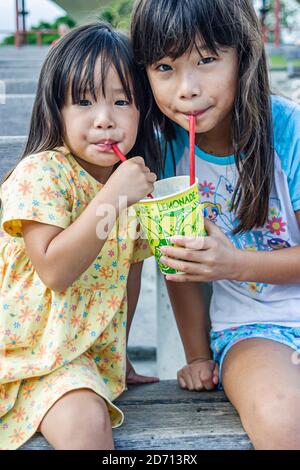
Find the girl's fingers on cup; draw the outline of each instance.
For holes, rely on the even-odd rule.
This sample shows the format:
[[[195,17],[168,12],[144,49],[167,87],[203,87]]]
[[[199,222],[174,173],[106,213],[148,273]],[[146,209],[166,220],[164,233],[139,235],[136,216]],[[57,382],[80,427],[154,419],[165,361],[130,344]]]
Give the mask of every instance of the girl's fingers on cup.
[[[203,277],[205,276],[193,275],[188,275],[178,274],[176,275],[166,275],[166,280],[177,283],[196,282],[207,282],[207,278]]]
[[[177,245],[188,249],[197,250],[204,250],[209,248],[209,238],[207,237],[197,237],[177,236],[173,236],[169,238],[171,242]]]
[[[201,263],[205,262],[206,253],[200,252],[198,251],[185,248],[174,247],[170,246],[163,246],[161,249],[161,253],[166,256],[177,259],[178,260],[183,260],[193,262]]]
[[[161,262],[169,267],[174,269],[177,271],[182,272],[193,275],[198,274],[199,268],[199,263],[188,262],[162,256],[160,259]]]

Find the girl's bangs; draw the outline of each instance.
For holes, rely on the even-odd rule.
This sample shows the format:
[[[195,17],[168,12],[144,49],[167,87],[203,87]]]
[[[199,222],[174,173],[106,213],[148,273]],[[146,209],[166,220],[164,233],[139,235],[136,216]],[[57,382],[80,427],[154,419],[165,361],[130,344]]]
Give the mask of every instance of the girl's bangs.
[[[78,103],[79,100],[84,99],[87,95],[91,95],[96,102],[100,88],[104,97],[106,96],[106,88],[108,72],[111,66],[116,70],[126,97],[130,103],[133,101],[132,91],[133,78],[130,67],[130,59],[125,51],[120,52],[117,48],[113,41],[109,41],[108,46],[102,43],[100,47],[93,47],[88,54],[85,50],[84,56],[79,59],[74,61],[76,64],[70,72],[69,80],[72,99],[73,103]],[[98,77],[95,72],[98,59],[100,59],[100,74]]]
[[[138,29],[134,31],[136,38],[136,43],[140,45],[139,49],[137,52],[143,66],[151,65],[165,57],[170,57],[174,60],[189,52],[195,46],[201,55],[202,48],[212,52],[217,55],[219,50],[223,47],[236,47],[241,41],[241,36],[242,32],[238,27],[238,21],[236,21],[234,11],[229,12],[227,11],[233,9],[229,4],[228,9],[220,3],[216,5],[213,11],[210,2],[195,0],[190,2],[180,1],[167,0],[163,8],[158,10],[154,13],[150,5],[144,4],[144,18],[138,25]]]
[[[217,43],[214,36],[207,34],[202,30],[200,36],[198,28],[193,31],[180,32],[176,31],[174,37],[166,35],[161,37],[156,42],[154,38],[152,53],[149,49],[150,53],[146,60],[147,65],[150,65],[160,60],[164,57],[169,57],[175,60],[183,55],[183,54],[188,53],[195,47],[202,56],[202,48],[217,54],[220,47]]]

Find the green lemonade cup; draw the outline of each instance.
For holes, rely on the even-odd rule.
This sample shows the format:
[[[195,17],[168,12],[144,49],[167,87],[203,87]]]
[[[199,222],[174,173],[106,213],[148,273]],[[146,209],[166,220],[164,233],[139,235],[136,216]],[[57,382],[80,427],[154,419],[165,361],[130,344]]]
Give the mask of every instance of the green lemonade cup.
[[[149,242],[152,251],[157,261],[161,271],[164,275],[171,274],[182,274],[180,272],[161,263],[160,259],[162,255],[160,248],[167,245],[174,246],[169,239],[174,235],[193,236],[205,236],[206,232],[204,227],[203,206],[200,201],[198,182],[197,178],[194,185],[190,186],[190,176],[178,176],[154,182],[153,199],[148,198],[142,200],[135,204],[136,211],[142,228]]]

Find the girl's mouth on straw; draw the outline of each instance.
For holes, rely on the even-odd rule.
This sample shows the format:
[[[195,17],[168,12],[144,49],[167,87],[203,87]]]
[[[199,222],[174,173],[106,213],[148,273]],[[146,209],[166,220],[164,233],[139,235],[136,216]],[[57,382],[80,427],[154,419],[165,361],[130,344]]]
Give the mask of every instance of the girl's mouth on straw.
[[[118,143],[117,142],[117,141],[109,139],[105,140],[105,139],[93,144],[96,145],[97,149],[102,152],[113,152],[113,150],[112,146]]]
[[[196,118],[205,114],[211,107],[211,106],[209,107],[201,110],[195,111],[194,111],[187,113],[183,113],[189,120],[190,116],[195,116]]]

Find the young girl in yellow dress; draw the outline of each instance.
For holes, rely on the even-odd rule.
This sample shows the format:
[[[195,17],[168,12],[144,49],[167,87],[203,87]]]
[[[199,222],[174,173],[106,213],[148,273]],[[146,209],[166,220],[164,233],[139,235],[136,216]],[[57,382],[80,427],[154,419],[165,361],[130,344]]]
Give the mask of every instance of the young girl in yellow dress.
[[[22,159],[2,185],[0,272],[1,289],[0,312],[0,449],[19,449],[38,429],[55,449],[113,449],[112,428],[121,425],[124,414],[111,402],[125,390],[126,362],[126,330],[131,321],[138,298],[142,260],[151,255],[147,242],[140,237],[133,204],[152,191],[156,177],[142,158],[133,156],[143,154],[149,166],[155,161],[156,143],[151,131],[143,128],[146,100],[127,38],[102,23],[81,26],[67,35],[49,52],[42,69],[27,143]],[[121,164],[111,148],[115,142],[129,160]]]

